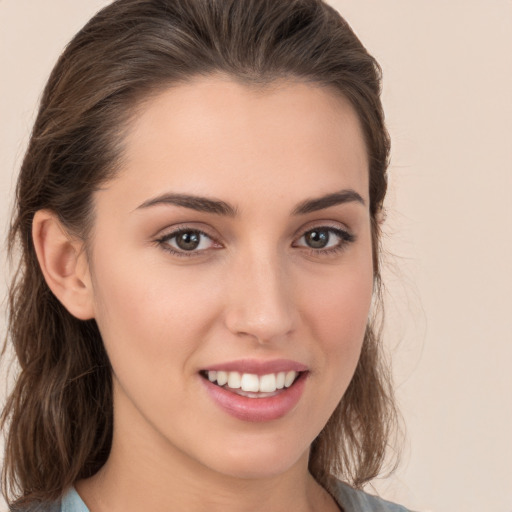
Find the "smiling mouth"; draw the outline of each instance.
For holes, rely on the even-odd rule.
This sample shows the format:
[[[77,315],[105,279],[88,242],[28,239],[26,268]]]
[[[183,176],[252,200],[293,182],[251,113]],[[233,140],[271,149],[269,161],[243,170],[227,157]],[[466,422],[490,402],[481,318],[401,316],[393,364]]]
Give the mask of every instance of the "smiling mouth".
[[[212,383],[226,390],[238,395],[253,398],[267,398],[275,396],[294,385],[297,380],[306,372],[291,371],[272,373],[261,375],[232,371],[210,370],[202,370],[200,375]]]

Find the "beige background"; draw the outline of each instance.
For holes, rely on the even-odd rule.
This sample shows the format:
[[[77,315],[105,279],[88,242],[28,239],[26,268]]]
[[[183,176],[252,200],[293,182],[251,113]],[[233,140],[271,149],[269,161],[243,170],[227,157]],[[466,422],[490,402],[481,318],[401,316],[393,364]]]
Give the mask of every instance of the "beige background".
[[[386,228],[388,303],[388,345],[394,359],[398,392],[408,434],[402,465],[392,478],[376,484],[381,494],[419,511],[452,512],[512,512],[512,217],[512,0],[332,0],[382,65],[385,79],[384,102],[393,143],[388,223]],[[5,235],[14,179],[34,117],[38,96],[54,61],[68,40],[98,8],[109,2],[102,0],[0,0],[0,235]],[[2,251],[0,296],[4,297],[7,269]],[[6,325],[0,324],[2,338]]]

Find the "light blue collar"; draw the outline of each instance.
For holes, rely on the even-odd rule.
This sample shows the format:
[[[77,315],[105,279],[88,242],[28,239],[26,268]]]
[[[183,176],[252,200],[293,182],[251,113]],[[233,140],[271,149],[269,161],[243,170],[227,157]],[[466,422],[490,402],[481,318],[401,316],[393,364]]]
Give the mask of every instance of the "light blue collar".
[[[73,485],[63,497],[61,504],[61,512],[90,512],[89,510],[77,492]]]

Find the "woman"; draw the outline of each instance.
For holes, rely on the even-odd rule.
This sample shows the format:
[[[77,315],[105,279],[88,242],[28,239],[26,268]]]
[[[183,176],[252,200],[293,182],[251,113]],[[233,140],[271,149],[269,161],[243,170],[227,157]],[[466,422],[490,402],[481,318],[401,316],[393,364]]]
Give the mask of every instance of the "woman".
[[[10,338],[22,368],[1,418],[7,430],[4,488],[13,510],[113,511],[150,510],[296,510],[393,511],[405,509],[356,490],[379,473],[395,416],[392,393],[379,358],[379,341],[373,321],[379,304],[379,225],[385,192],[389,142],[381,111],[379,67],[335,10],[316,0],[118,0],[97,14],[70,42],[49,79],[18,181],[17,206],[10,235],[11,251],[19,244],[23,257],[10,296]]]

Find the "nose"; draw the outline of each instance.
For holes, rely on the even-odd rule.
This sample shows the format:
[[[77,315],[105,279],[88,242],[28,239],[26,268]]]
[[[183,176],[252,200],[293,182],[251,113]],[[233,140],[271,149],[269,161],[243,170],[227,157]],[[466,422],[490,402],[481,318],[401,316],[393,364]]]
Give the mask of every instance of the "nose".
[[[244,336],[257,340],[260,344],[276,342],[285,338],[295,330],[298,319],[298,313],[294,305],[292,285],[286,270],[286,266],[277,255],[260,254],[242,258],[230,274],[228,289],[228,299],[225,311],[225,322],[228,329],[237,336]]]

